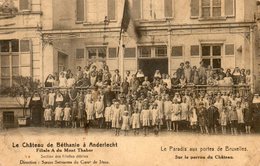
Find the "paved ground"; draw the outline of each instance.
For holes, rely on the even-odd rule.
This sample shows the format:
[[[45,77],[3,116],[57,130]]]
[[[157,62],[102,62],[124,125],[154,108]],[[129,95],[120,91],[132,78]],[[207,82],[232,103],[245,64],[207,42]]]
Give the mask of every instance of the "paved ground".
[[[87,131],[81,128],[74,129],[70,128],[55,128],[35,127],[22,127],[20,128],[9,129],[1,130],[0,132],[0,136],[9,135],[18,135],[37,136],[46,136],[44,135],[53,136],[68,136],[66,135],[82,136],[86,135],[93,136],[103,136],[114,137],[114,130],[112,129],[109,130],[105,129],[90,129]],[[163,130],[163,131],[159,133],[159,136],[165,137],[176,136],[188,135],[193,136],[204,136],[199,133],[194,133],[185,131],[177,132],[179,133],[174,132],[170,132]],[[248,135],[244,134],[241,136],[260,136],[260,134],[252,133],[254,134]],[[153,137],[155,136],[152,130],[150,130],[148,137]],[[135,136],[136,137],[143,137],[143,130],[140,129],[140,131],[139,136]],[[134,136],[133,131],[129,131],[128,137],[129,136]],[[223,135],[221,134],[214,134],[214,136],[218,136],[222,137]],[[124,132],[122,130],[119,135],[124,136]],[[225,136],[231,135],[230,134],[226,135]]]

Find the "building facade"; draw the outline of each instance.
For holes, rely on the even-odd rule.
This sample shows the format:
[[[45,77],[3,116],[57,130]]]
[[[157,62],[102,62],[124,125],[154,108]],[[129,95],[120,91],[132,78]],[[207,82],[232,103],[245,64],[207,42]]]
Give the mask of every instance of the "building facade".
[[[1,46],[1,85],[13,85],[12,77],[19,74],[29,76],[44,81],[48,74],[52,74],[65,68],[75,71],[77,66],[83,67],[93,61],[98,67],[105,61],[111,70],[119,69],[122,75],[128,70],[132,73],[141,68],[147,76],[152,76],[155,70],[159,69],[163,73],[173,74],[181,62],[190,61],[192,66],[199,66],[200,61],[215,68],[233,69],[236,67],[250,69],[256,78],[255,85],[260,83],[257,73],[260,73],[257,53],[258,49],[256,39],[257,31],[255,17],[257,6],[255,0],[135,0],[129,0],[132,19],[135,23],[130,23],[127,32],[122,33],[120,45],[120,32],[125,1],[117,0],[10,0],[6,2],[12,2],[17,9],[17,13],[10,18],[4,14],[1,18],[0,32]],[[136,26],[138,30],[138,36],[133,30]]]

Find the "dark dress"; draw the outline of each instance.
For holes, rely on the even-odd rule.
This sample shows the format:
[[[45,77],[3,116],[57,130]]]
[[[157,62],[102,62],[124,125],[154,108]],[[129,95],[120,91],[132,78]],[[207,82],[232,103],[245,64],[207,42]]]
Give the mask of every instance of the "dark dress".
[[[210,128],[211,128],[218,124],[219,115],[218,108],[214,106],[210,106],[207,111],[207,123]]]
[[[244,121],[246,126],[251,126],[253,115],[251,109],[247,108],[244,108]]]
[[[29,104],[29,109],[30,107],[31,113],[32,125],[35,126],[41,126],[43,117],[43,113],[42,102],[40,98],[32,98]]]

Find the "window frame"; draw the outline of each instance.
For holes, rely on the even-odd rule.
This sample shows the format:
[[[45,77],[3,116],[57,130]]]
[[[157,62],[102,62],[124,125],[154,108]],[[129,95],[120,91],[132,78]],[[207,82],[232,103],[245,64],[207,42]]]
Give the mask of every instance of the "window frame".
[[[21,0],[19,0],[19,7],[19,11],[26,12],[27,11],[31,11],[32,9],[32,0],[27,0],[28,2],[28,9],[22,9],[20,8],[21,6]]]
[[[85,52],[86,56],[86,59],[89,61],[98,61],[96,60],[101,61],[106,61],[104,60],[109,59],[108,56],[108,47],[106,46],[87,46],[86,49],[86,54]],[[90,49],[94,49],[96,50],[95,57],[96,58],[90,58],[89,56],[89,52],[88,50]],[[106,56],[103,58],[99,57],[99,52],[98,50],[101,49],[105,49]]]
[[[212,43],[214,44],[202,44],[200,45],[201,53],[200,58],[202,62],[204,58],[205,59],[210,60],[210,64],[214,70],[216,69],[220,69],[219,68],[214,68],[214,64],[213,63],[214,59],[220,59],[221,61],[220,68],[222,67],[223,54],[224,48],[223,44],[216,44]],[[214,56],[213,53],[213,47],[215,46],[219,46],[220,48],[220,56]],[[210,54],[207,56],[203,56],[203,50],[202,50],[204,46],[209,46],[210,48]]]
[[[170,53],[171,58],[183,58],[184,56],[185,51],[184,53],[185,49],[184,51],[184,45],[172,45],[171,48],[171,55]],[[174,48],[178,48],[176,47],[181,47],[182,53],[182,55],[180,56],[173,55],[173,52]]]
[[[159,44],[157,45],[142,45],[138,46],[138,56],[137,54],[138,58],[139,59],[163,59],[168,58],[168,52],[167,45]],[[166,51],[166,52],[165,56],[157,56],[156,53],[156,48],[160,48],[158,47],[165,47]],[[141,54],[142,48],[150,48],[151,52],[150,56],[148,57],[144,56],[140,56],[143,54]]]

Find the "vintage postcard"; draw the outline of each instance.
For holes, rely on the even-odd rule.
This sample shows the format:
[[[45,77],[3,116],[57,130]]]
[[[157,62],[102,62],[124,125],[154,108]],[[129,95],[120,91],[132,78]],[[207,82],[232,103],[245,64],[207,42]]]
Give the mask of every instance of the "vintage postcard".
[[[184,166],[195,165],[259,166],[260,162],[260,90],[260,35],[260,1],[256,0],[0,0],[0,166],[63,166],[100,165],[115,166],[132,165],[140,166],[145,165],[158,166],[179,165]]]

